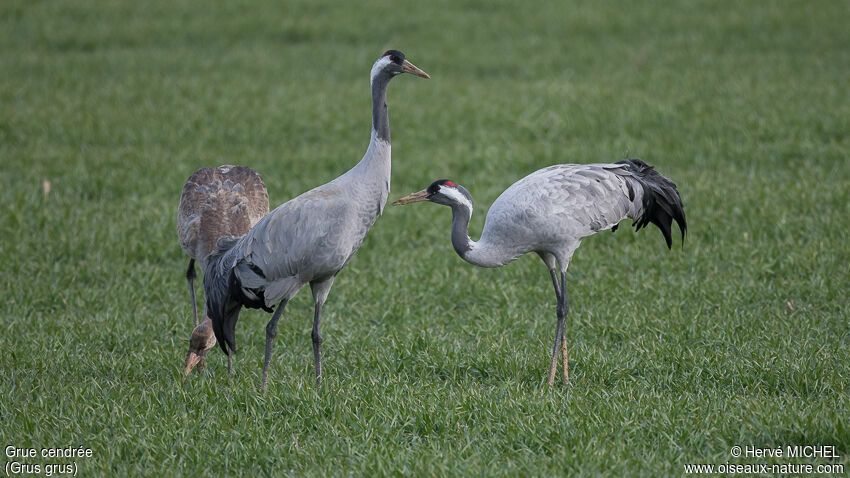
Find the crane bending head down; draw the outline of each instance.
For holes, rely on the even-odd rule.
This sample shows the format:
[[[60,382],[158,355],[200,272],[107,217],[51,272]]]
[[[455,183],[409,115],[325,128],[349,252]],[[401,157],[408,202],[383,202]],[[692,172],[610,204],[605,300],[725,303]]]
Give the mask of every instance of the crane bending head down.
[[[184,378],[196,365],[199,372],[206,366],[205,356],[216,343],[211,320],[206,314],[199,325],[194,289],[195,269],[196,260],[203,270],[208,256],[214,250],[219,238],[243,235],[269,211],[268,194],[260,174],[250,168],[242,166],[224,165],[215,168],[207,167],[196,170],[187,180],[183,187],[178,207],[177,222],[177,232],[181,248],[190,258],[186,274],[193,311],[194,325],[185,362]]]

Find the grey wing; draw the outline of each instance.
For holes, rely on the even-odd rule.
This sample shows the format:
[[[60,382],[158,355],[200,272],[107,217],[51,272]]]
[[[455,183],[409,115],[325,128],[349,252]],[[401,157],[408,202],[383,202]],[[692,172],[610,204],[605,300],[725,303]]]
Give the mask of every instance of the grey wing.
[[[329,183],[305,193],[276,208],[253,227],[237,246],[240,250],[236,273],[244,287],[265,289],[267,304],[297,291],[300,286],[312,280],[332,275],[341,269],[359,245],[353,233],[356,216],[344,189]]]
[[[631,174],[623,165],[611,164],[591,164],[585,165],[563,164],[538,170],[513,184],[496,199],[488,212],[485,228],[485,234],[491,228],[495,236],[507,233],[499,230],[510,224],[514,229],[510,234],[536,246],[561,243],[566,240],[579,240],[596,232],[613,227],[633,211],[633,196],[627,178]]]

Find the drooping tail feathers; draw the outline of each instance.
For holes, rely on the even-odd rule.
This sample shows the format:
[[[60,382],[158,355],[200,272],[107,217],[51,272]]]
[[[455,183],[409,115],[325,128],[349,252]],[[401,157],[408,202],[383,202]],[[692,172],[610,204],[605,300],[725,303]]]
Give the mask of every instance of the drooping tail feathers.
[[[635,229],[639,230],[651,222],[659,228],[664,236],[668,248],[672,247],[671,229],[672,221],[675,220],[680,230],[683,242],[687,229],[686,219],[680,195],[675,184],[669,179],[660,174],[651,166],[639,159],[628,159],[617,162],[620,164],[625,164],[633,174],[633,178],[641,187],[643,191],[642,198],[642,204],[639,217],[633,218]]]
[[[235,326],[242,306],[240,302],[234,298],[231,293],[233,282],[236,278],[232,267],[228,267],[228,253],[238,241],[239,237],[221,237],[217,243],[217,250],[208,257],[204,278],[204,285],[206,296],[206,312],[212,321],[214,334],[221,349],[229,356],[231,352],[236,353],[235,342]]]

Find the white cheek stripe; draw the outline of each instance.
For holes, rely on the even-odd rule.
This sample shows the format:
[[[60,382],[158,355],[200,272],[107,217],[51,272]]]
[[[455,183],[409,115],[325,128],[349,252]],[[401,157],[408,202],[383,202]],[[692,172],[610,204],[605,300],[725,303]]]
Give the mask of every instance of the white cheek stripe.
[[[375,76],[384,68],[385,68],[387,64],[391,62],[389,55],[380,58],[375,62],[371,70],[370,75],[370,82],[374,80]]]
[[[443,186],[440,191],[446,196],[463,205],[471,211],[472,209],[472,205],[466,196],[464,195],[458,190],[454,188]]]

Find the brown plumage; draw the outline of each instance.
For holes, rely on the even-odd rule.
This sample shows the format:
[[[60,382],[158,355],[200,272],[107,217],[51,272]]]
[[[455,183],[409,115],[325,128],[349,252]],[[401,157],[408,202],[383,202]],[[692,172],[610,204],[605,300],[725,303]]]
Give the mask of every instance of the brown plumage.
[[[227,236],[241,236],[269,212],[268,194],[261,176],[249,167],[224,165],[216,168],[200,168],[190,176],[183,187],[177,214],[177,232],[181,248],[190,258],[187,275],[194,317],[194,326],[186,359],[184,377],[196,366],[201,370],[205,367],[205,355],[216,343],[210,318],[206,315],[199,325],[194,290],[195,266],[196,260],[204,270],[208,255],[215,250],[218,239]]]

